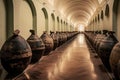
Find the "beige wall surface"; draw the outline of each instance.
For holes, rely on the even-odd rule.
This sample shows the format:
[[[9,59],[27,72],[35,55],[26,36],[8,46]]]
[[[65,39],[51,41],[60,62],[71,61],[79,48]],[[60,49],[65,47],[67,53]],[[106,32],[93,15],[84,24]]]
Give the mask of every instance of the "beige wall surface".
[[[120,42],[120,2],[118,8],[118,12],[117,15],[118,13],[117,18],[117,37]]]
[[[5,26],[6,22],[6,18],[5,11],[5,7],[3,1],[4,0],[0,0],[0,35],[1,33],[0,38],[0,49],[6,39],[6,24]]]
[[[29,30],[33,28],[32,25],[33,25],[32,22],[33,18],[32,20],[32,13],[30,8],[27,2],[23,0],[14,0],[13,5],[14,3],[14,29],[19,29],[20,31],[20,35],[24,37],[26,40],[30,35],[30,34]]]

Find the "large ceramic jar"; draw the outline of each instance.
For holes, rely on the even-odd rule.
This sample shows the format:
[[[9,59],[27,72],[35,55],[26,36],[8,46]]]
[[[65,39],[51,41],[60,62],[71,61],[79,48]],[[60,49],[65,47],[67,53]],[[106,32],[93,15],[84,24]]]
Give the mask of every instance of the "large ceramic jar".
[[[94,46],[93,46],[96,50],[96,46],[95,46],[100,36],[101,36],[101,32],[99,30],[97,33],[96,31],[96,36],[95,36],[93,44]]]
[[[117,43],[113,48],[111,52],[110,59],[110,65],[113,72],[116,78],[116,80],[120,80],[120,43]],[[119,65],[118,66],[118,64],[119,64]]]
[[[1,58],[1,63],[5,70],[9,73],[15,75],[17,75],[23,72],[29,64],[31,60],[32,54],[31,49],[29,45],[24,38],[19,35],[20,30],[19,32],[19,30],[14,30],[16,31],[12,34],[14,35],[12,36],[6,40],[2,47],[0,52]]]
[[[39,61],[39,60],[42,56],[43,55],[45,50],[45,46],[41,38],[38,37],[37,34],[36,35],[34,30],[30,30],[31,34],[29,38],[28,37],[27,41],[29,44],[32,50],[32,56],[31,63],[35,63],[35,62]]]
[[[59,41],[58,36],[56,35],[57,34],[51,31],[50,34],[51,38],[52,37],[54,44],[53,50],[54,48],[54,50],[58,47]]]
[[[63,32],[59,32],[60,41],[60,45],[62,45],[64,41],[64,37],[62,33]]]
[[[60,32],[57,31],[56,34],[58,37],[59,44],[58,45],[59,47],[62,43],[62,34],[61,36]]]
[[[112,50],[112,49],[117,42],[118,42],[114,35],[112,34],[115,32],[109,31],[108,33],[108,37],[107,35],[103,40],[101,40],[98,51],[100,56],[102,60],[104,65],[106,66],[109,71],[111,71],[109,61],[110,54]]]
[[[52,37],[45,31],[46,32],[43,32],[42,36],[41,34],[41,39],[42,39],[45,45],[45,50],[44,55],[47,55],[53,50],[54,44]]]
[[[65,32],[62,33],[63,37],[63,42],[64,44],[67,40],[67,36]]]
[[[109,31],[105,30],[101,31],[104,33],[100,35],[99,36],[96,42],[95,47],[96,50],[99,55],[99,51],[98,51],[100,43],[101,43],[101,39],[102,40],[107,36],[107,32]]]

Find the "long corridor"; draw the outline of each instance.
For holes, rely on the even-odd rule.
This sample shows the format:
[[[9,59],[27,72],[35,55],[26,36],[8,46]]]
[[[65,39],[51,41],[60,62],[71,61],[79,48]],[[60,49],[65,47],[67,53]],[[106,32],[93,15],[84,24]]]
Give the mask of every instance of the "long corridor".
[[[25,71],[25,75],[23,75],[17,76],[15,80],[21,80],[26,77],[24,76],[26,75],[27,78],[31,80],[113,80],[111,76],[106,70],[100,59],[97,55],[97,54],[92,52],[90,47],[88,47],[86,42],[84,34],[78,34],[75,38],[70,40],[66,43],[59,47],[54,51],[51,52],[50,55],[42,57],[42,59],[37,63],[33,65],[30,65],[26,71]]]
[[[0,26],[0,30],[1,34],[0,37],[0,80],[120,80],[120,0],[0,0],[0,19],[1,17]]]

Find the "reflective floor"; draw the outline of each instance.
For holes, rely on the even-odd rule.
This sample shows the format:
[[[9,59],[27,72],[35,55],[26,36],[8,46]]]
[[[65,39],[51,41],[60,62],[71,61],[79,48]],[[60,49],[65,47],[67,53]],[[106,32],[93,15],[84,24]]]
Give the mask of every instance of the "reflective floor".
[[[14,80],[112,80],[112,78],[106,70],[100,59],[97,55],[97,54],[93,52],[91,47],[88,47],[85,39],[84,34],[79,34],[73,39],[72,39],[61,46],[54,51],[51,52],[50,55],[47,56],[43,56],[39,62],[35,64],[32,65],[32,64],[26,69],[24,74],[19,75],[18,77],[14,78]]]

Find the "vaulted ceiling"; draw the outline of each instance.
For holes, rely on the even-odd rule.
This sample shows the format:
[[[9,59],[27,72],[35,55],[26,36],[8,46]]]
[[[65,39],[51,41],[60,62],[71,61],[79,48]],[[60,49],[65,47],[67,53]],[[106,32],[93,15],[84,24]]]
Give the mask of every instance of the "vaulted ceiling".
[[[88,22],[95,11],[99,4],[102,0],[55,0],[53,1],[54,3],[55,9],[57,9],[60,13],[61,16],[65,18],[70,22],[76,25],[82,24],[83,25],[87,25],[88,23]]]

